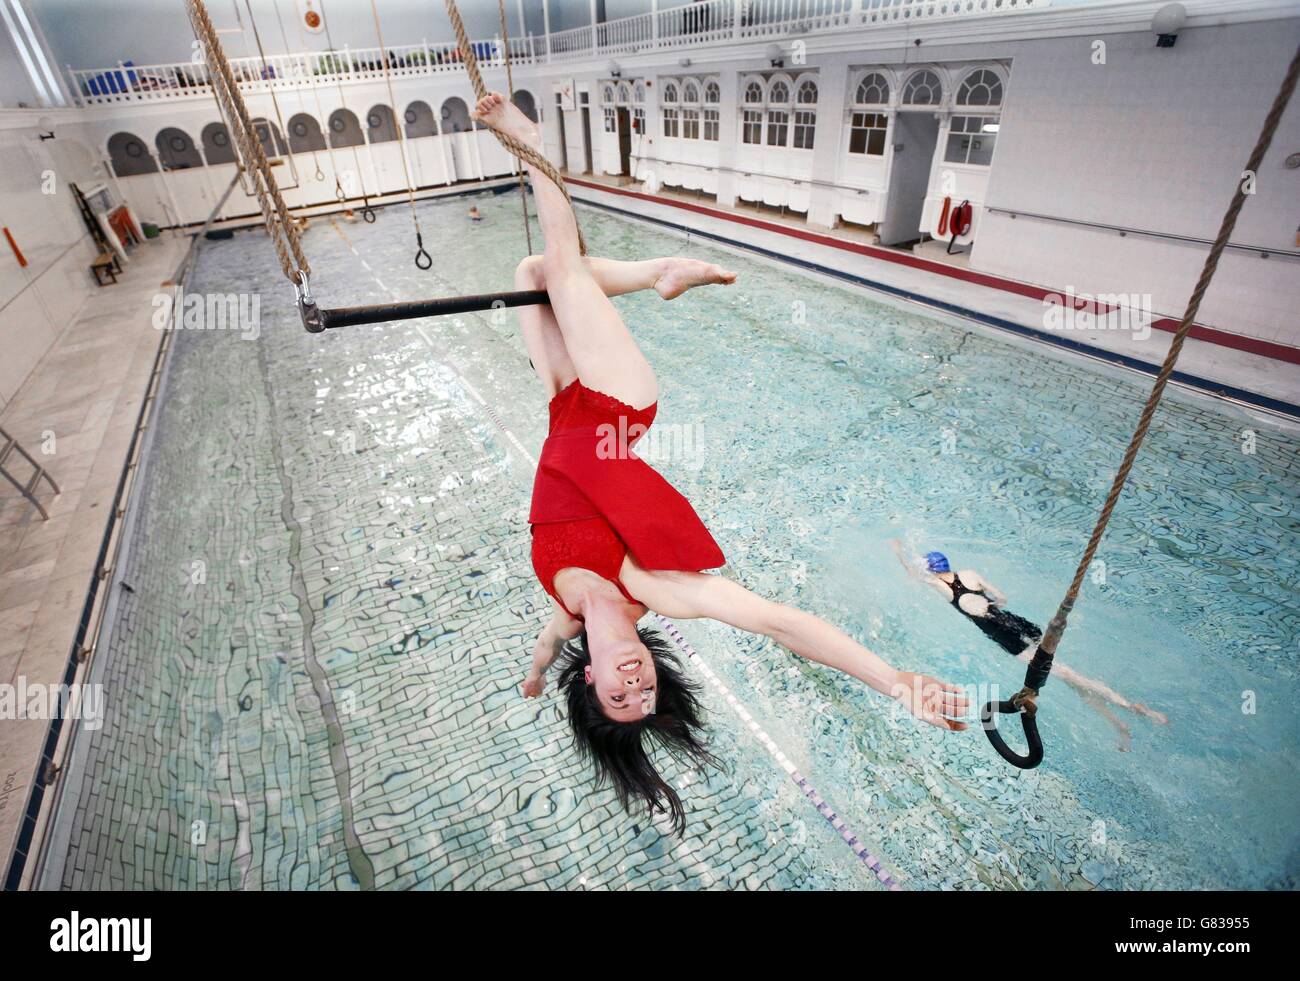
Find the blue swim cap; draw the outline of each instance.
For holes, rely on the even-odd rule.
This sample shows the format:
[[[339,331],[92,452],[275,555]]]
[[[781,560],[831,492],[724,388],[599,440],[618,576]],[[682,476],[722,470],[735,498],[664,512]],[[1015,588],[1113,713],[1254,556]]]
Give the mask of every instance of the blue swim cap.
[[[943,553],[936,551],[931,551],[924,556],[926,561],[928,570],[932,573],[946,573],[951,571],[947,557]]]

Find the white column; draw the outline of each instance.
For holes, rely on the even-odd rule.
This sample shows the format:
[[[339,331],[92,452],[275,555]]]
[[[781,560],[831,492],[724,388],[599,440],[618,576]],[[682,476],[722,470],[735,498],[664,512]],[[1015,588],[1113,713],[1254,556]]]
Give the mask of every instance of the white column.
[[[741,71],[728,68],[719,74],[720,95],[719,112],[719,165],[717,203],[723,207],[733,207],[736,202],[736,174],[737,146],[739,126],[739,92]]]
[[[598,54],[598,37],[596,15],[596,0],[589,0],[589,4],[591,28],[591,42],[593,55]]]
[[[546,59],[548,63],[551,61],[551,32],[549,16],[549,0],[543,0],[543,8],[544,33],[546,37]]]

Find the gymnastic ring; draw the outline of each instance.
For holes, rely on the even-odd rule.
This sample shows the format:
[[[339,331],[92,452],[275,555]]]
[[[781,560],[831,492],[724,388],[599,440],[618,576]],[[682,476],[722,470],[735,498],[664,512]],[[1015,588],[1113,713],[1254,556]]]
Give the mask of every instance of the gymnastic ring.
[[[1017,705],[1013,698],[1003,701],[986,703],[981,710],[981,722],[986,736],[993,747],[1006,762],[1020,769],[1034,769],[1041,763],[1044,754],[1042,742],[1037,729],[1035,711],[1025,711]],[[1003,739],[997,727],[996,714],[1016,714],[1019,713],[1028,748],[1027,754],[1022,756],[1014,751]]]
[[[368,223],[374,223],[376,220],[376,215],[374,209],[366,201],[361,210],[361,214],[364,221]]]
[[[423,245],[421,233],[417,233],[417,246],[418,250],[415,256],[414,262],[417,267],[422,270],[430,270],[434,261]]]

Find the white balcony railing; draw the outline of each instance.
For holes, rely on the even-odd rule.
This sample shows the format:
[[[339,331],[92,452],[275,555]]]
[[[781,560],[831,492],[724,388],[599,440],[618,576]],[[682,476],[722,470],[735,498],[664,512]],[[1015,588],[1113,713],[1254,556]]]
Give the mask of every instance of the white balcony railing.
[[[511,63],[522,66],[596,58],[601,56],[808,35],[909,22],[1004,15],[1047,7],[1052,0],[706,0],[539,36],[510,39]],[[386,54],[379,48],[273,55],[264,60],[247,56],[230,60],[240,86],[251,92],[292,89],[383,78],[385,62],[395,78],[463,71],[459,50],[450,43],[391,46]],[[186,63],[137,66],[128,63],[102,69],[68,69],[74,94],[82,105],[107,105],[211,97],[206,65]],[[503,46],[499,39],[474,42],[476,53],[487,68],[503,65]]]

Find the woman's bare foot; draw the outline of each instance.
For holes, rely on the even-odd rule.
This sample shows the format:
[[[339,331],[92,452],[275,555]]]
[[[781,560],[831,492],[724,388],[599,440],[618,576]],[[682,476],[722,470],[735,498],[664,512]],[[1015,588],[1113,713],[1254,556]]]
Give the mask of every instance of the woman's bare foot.
[[[655,281],[653,287],[664,300],[671,300],[694,287],[712,284],[730,285],[736,281],[736,274],[717,265],[687,258],[671,258],[666,261],[666,267]]]
[[[541,150],[541,138],[539,128],[512,103],[499,93],[493,92],[486,96],[476,104],[473,114],[474,119],[505,135],[510,136],[522,143],[537,150]]]

